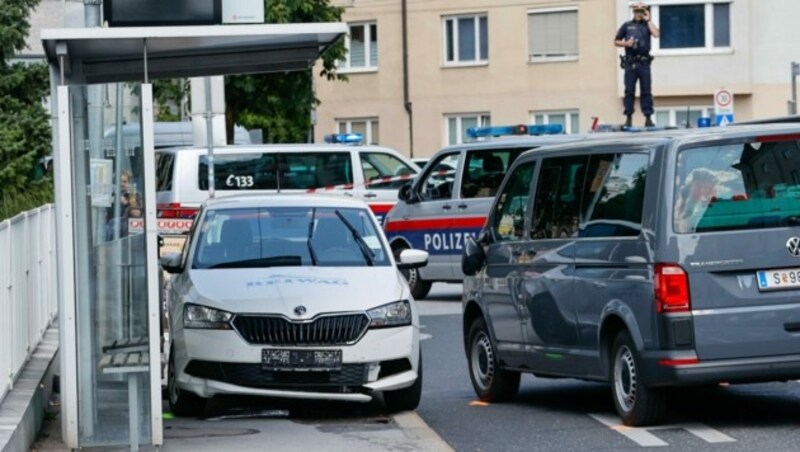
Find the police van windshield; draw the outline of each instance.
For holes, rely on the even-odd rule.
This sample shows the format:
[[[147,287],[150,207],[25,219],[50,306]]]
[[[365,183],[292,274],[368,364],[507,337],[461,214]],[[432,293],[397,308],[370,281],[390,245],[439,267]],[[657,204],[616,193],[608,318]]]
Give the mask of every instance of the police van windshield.
[[[766,137],[753,142],[705,147],[685,150],[679,153],[677,171],[674,208],[674,228],[677,233],[696,233],[717,231],[761,229],[800,225],[800,141]]]
[[[367,210],[301,207],[225,209],[208,211],[200,226],[193,266],[194,269],[250,268],[312,266],[344,267],[387,266],[390,262],[372,218]]]

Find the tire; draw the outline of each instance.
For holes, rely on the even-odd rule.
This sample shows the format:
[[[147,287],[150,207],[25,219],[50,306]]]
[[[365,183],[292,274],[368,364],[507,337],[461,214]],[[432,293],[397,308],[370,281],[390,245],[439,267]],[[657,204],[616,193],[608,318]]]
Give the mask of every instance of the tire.
[[[431,281],[426,281],[421,278],[418,269],[410,269],[406,270],[400,270],[408,283],[412,297],[416,300],[424,299],[430,292],[432,285]],[[395,259],[399,261],[399,255],[406,248],[395,250]]]
[[[500,368],[493,343],[484,319],[478,317],[472,324],[469,330],[467,351],[470,377],[474,389],[481,401],[495,403],[511,401],[516,397],[520,383],[520,373]]]
[[[385,405],[390,412],[395,413],[415,410],[419,405],[422,393],[423,377],[423,372],[422,357],[420,353],[418,368],[418,376],[413,385],[409,387],[398,390],[384,392],[383,396]]]
[[[198,417],[204,415],[207,400],[192,393],[179,388],[176,381],[173,353],[170,353],[170,357],[168,365],[168,378],[167,391],[172,413],[180,417]]]
[[[664,391],[644,386],[641,380],[641,360],[628,331],[622,331],[617,336],[611,348],[609,376],[615,408],[624,425],[633,427],[653,425],[662,422],[666,414],[666,397]]]

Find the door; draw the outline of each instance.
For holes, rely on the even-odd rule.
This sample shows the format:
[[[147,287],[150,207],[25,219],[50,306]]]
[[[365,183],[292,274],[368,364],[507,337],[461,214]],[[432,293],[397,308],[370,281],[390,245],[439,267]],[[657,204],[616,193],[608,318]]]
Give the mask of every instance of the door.
[[[416,170],[396,156],[386,152],[374,151],[358,151],[359,160],[363,178],[363,187],[357,187],[358,196],[368,203],[382,225],[385,215],[398,202],[398,191],[403,185],[416,176]]]
[[[460,265],[463,237],[452,233],[454,205],[453,191],[462,157],[462,151],[455,151],[439,155],[426,169],[414,186],[412,196],[415,200],[402,204],[403,215],[399,218],[394,218],[384,227],[390,241],[403,240],[414,248],[427,251],[430,255],[429,264],[419,270],[421,278],[430,281],[446,281],[455,279],[453,268],[456,262]]]
[[[682,266],[688,274],[696,349],[700,361],[709,360],[800,354],[800,249],[797,245],[800,241],[800,141],[796,135],[747,139],[743,142],[712,143],[678,152],[673,207],[673,221],[667,227],[675,231]]]
[[[499,350],[516,353],[517,360],[523,356],[524,343],[521,319],[524,305],[518,302],[520,293],[519,288],[523,268],[530,256],[530,245],[525,239],[525,232],[528,226],[531,184],[536,162],[528,162],[518,166],[509,178],[500,194],[489,226],[493,241],[486,249],[486,264],[485,279],[482,285],[482,298]],[[522,366],[525,360],[520,360],[516,366]]]
[[[494,202],[495,197],[508,171],[515,160],[525,149],[481,149],[477,150],[467,150],[457,189],[457,197],[454,203],[452,232],[461,236],[477,236],[483,227]],[[464,277],[459,264],[462,248],[457,248],[459,259],[453,270],[458,280]]]
[[[587,371],[599,377],[601,372],[598,338],[601,317],[606,307],[613,303],[622,303],[632,310],[638,319],[647,319],[653,310],[653,288],[649,280],[649,266],[652,253],[648,252],[648,243],[642,232],[642,225],[646,185],[650,162],[650,154],[646,152],[595,154],[590,157],[588,170],[583,190],[579,236],[575,249],[576,268],[575,297],[578,318],[580,346],[585,352]],[[638,326],[644,337],[653,337],[651,322],[640,321]]]
[[[532,247],[521,279],[518,298],[523,307],[521,320],[527,346],[530,366],[540,372],[575,373],[575,365],[578,361],[574,353],[579,343],[574,294],[575,242],[578,232],[579,207],[588,158],[584,156],[551,158],[543,160],[536,185],[530,235]]]

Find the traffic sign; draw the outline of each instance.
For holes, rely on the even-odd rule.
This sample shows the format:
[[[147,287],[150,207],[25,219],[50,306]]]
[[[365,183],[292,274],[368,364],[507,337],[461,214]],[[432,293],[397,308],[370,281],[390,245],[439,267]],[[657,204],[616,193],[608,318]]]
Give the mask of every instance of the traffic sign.
[[[721,88],[715,92],[714,97],[715,115],[716,119],[715,123],[719,126],[724,126],[734,122],[734,95],[732,90]]]

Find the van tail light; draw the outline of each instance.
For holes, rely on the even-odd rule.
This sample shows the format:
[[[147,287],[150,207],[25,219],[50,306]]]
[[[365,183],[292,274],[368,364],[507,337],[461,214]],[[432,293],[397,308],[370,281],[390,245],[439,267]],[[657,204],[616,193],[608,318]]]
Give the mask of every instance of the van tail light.
[[[183,207],[178,203],[170,203],[166,204],[157,204],[157,218],[182,219],[193,219],[199,211],[195,208]]]
[[[679,266],[675,264],[656,264],[654,281],[655,291],[656,308],[658,313],[683,312],[689,312],[691,309],[691,304],[688,277],[687,273]]]

